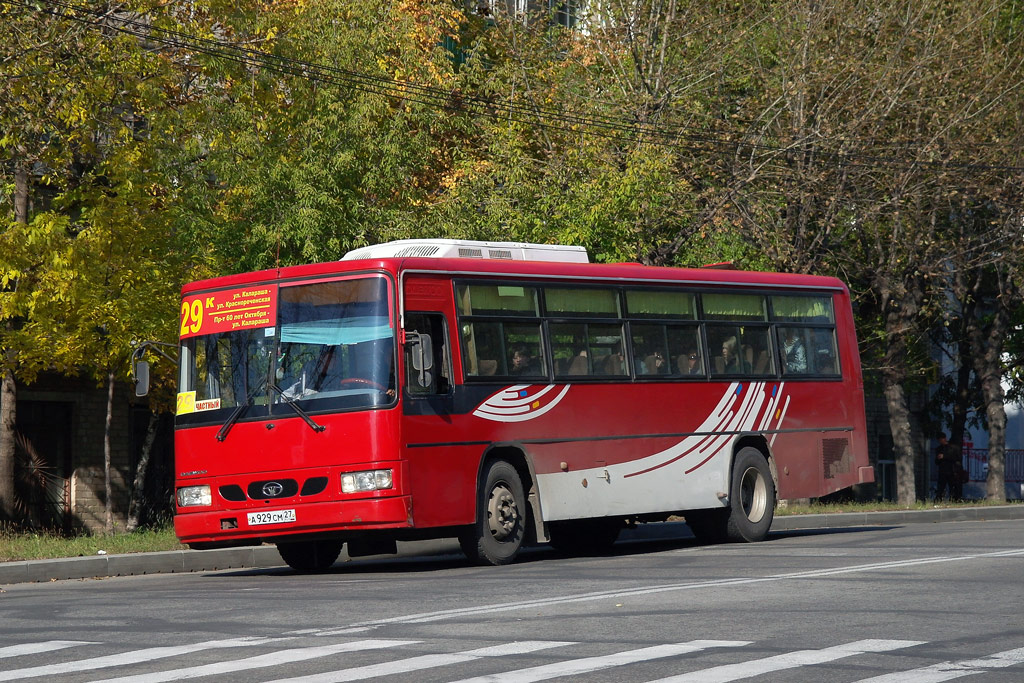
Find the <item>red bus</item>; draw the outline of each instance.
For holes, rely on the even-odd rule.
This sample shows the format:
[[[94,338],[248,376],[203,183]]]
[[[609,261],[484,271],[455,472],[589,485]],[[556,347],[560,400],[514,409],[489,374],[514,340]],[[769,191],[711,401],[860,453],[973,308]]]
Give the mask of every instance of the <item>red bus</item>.
[[[544,542],[575,550],[608,547],[624,526],[681,516],[703,541],[757,541],[767,536],[777,499],[817,497],[875,479],[867,455],[862,378],[848,290],[838,279],[804,275],[588,263],[583,248],[444,240],[404,240],[353,251],[339,261],[227,276],[186,285],[182,292],[175,450],[177,536],[194,549],[274,542],[289,565],[300,570],[326,569],[347,543],[350,556],[395,552],[396,541],[456,536],[469,558],[487,564],[511,563],[525,543]]]

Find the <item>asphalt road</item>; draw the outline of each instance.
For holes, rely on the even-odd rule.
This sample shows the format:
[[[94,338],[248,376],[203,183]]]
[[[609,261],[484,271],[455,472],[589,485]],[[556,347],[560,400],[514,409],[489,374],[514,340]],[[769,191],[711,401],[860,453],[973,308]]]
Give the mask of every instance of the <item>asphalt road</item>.
[[[221,681],[333,681],[382,677],[396,681],[535,680],[638,681],[942,681],[968,677],[973,681],[1024,681],[1024,523],[1018,519],[775,531],[760,544],[699,546],[691,538],[641,539],[618,543],[612,555],[596,557],[562,557],[545,548],[529,550],[519,563],[504,567],[473,567],[455,553],[343,562],[322,575],[299,575],[283,567],[9,585],[0,598],[0,680],[157,681],[199,678]]]

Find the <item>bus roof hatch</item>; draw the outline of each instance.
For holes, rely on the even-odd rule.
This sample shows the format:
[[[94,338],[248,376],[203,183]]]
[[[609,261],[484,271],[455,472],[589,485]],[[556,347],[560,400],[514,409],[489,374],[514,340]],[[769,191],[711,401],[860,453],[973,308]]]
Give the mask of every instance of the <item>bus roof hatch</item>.
[[[448,239],[408,239],[393,241],[351,250],[344,255],[341,260],[417,257],[440,258],[463,258],[582,263],[589,263],[586,249],[580,246],[556,245],[514,242],[495,242]]]

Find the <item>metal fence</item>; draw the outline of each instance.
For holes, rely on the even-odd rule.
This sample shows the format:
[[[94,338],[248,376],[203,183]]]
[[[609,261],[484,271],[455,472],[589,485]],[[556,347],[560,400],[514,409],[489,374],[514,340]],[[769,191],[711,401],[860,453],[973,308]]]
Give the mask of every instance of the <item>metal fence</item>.
[[[965,467],[969,474],[970,481],[983,481],[987,478],[988,468],[988,449],[972,449],[965,449]],[[1024,449],[1005,449],[1005,482],[1024,483]]]

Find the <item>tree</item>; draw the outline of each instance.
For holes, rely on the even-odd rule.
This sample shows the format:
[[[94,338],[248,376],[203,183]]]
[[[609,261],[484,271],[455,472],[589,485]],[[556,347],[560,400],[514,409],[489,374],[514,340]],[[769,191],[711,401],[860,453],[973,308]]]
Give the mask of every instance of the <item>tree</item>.
[[[124,374],[133,339],[172,335],[176,312],[175,291],[189,274],[190,256],[169,221],[174,214],[162,211],[176,185],[164,162],[170,132],[178,125],[174,93],[182,78],[173,54],[154,52],[137,38],[115,30],[139,17],[124,10],[97,14],[82,8],[84,25],[40,11],[4,6],[19,39],[5,45],[14,88],[5,92],[0,113],[7,121],[17,121],[16,132],[4,138],[2,148],[14,155],[16,168],[30,162],[45,173],[46,195],[37,204],[35,216],[11,223],[0,236],[0,273],[6,286],[0,312],[8,323],[4,337],[7,357],[19,376],[29,382],[43,369],[73,374],[90,370],[107,388],[107,434],[105,438],[106,528],[112,531],[109,433],[113,408],[113,383]]]

